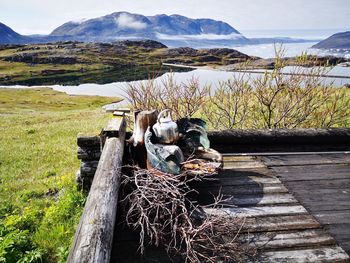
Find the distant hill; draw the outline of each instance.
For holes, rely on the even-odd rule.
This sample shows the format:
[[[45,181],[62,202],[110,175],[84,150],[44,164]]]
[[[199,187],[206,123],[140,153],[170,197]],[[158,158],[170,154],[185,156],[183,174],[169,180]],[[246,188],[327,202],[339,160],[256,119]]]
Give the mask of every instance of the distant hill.
[[[350,31],[346,31],[346,32],[337,33],[322,41],[313,46],[313,48],[322,49],[339,49],[350,50]]]
[[[13,30],[9,27],[2,23],[0,23],[0,44],[20,44],[28,42],[29,40],[28,38],[19,34]]]

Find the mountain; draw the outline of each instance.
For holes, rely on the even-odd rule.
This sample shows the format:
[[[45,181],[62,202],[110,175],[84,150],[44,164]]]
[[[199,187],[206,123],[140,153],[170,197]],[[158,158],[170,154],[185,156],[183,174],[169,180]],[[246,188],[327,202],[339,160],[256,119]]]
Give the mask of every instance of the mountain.
[[[147,39],[160,42],[170,47],[179,47],[188,46],[194,48],[202,48],[233,47],[234,45],[255,44],[278,43],[296,43],[308,41],[306,40],[286,38],[253,38],[249,39],[245,37],[237,30],[227,23],[211,19],[194,19],[179,15],[163,15],[147,16],[125,12],[116,12],[108,15],[96,18],[77,21],[72,21],[65,23],[52,31],[49,35],[39,35],[24,36],[17,33],[5,25],[0,23],[0,44],[16,44],[45,43],[63,41],[96,42],[112,42],[120,40],[142,40]]]
[[[145,16],[138,14],[133,14],[126,12],[116,12],[105,16],[87,20],[77,21],[72,21],[64,24],[54,30],[50,35],[53,37],[62,37],[69,40],[103,42],[108,42],[123,39],[150,39],[164,42],[171,46],[178,46],[181,44],[188,44],[188,41],[197,42],[204,40],[213,44],[218,42],[243,43],[247,43],[250,41],[242,35],[235,29],[228,24],[224,22],[211,19],[192,19],[184,16],[176,15],[165,15]]]
[[[9,27],[2,23],[0,23],[0,44],[19,44],[26,43],[29,39],[26,37],[19,34],[13,30]]]
[[[322,41],[313,46],[313,48],[322,49],[337,49],[350,50],[350,31],[346,31],[346,32],[337,33]]]

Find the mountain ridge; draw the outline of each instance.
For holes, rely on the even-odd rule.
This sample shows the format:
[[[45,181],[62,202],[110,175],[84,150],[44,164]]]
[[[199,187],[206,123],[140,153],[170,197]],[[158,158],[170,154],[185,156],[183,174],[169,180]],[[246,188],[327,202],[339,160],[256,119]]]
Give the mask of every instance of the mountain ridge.
[[[341,32],[334,34],[327,38],[317,43],[316,45],[312,46],[313,48],[322,49],[337,49],[350,50],[350,31],[344,31],[346,32]]]
[[[19,34],[8,27],[2,30],[0,26],[0,44],[21,44],[42,43],[71,41],[86,42],[112,42],[122,40],[141,40],[148,39],[160,42],[170,47],[178,47],[189,46],[195,48],[230,47],[237,45],[271,43],[282,42],[280,43],[303,42],[308,40],[299,40],[284,38],[257,38],[251,39],[247,38],[232,26],[225,22],[208,18],[200,18],[196,19],[176,14],[170,15],[161,14],[152,16],[146,16],[122,11],[95,18],[67,22],[54,29],[49,35],[36,36],[38,35],[24,36]],[[4,28],[7,26],[2,24]]]

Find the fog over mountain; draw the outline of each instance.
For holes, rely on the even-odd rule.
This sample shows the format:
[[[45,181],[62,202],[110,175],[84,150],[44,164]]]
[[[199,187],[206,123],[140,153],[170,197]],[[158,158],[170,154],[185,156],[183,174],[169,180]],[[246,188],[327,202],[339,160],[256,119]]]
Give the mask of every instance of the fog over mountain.
[[[125,12],[116,12],[111,14],[97,18],[80,20],[67,22],[53,30],[49,35],[35,36],[23,36],[19,34],[2,24],[3,29],[0,32],[0,43],[37,43],[61,41],[102,42],[110,42],[128,39],[134,40],[141,39],[149,39],[161,42],[171,47],[188,46],[199,48],[204,47],[228,47],[239,44],[252,44],[263,43],[286,42],[302,42],[306,40],[296,40],[287,38],[249,39],[244,36],[237,30],[227,23],[207,18],[194,19],[179,15],[163,15],[147,16]]]

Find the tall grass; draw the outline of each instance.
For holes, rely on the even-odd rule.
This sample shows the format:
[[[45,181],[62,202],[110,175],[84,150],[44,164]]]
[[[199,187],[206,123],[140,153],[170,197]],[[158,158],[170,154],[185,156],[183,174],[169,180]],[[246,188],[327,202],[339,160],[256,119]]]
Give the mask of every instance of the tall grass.
[[[0,262],[65,262],[66,257],[85,201],[85,195],[76,189],[75,173],[79,166],[79,161],[76,157],[76,137],[78,132],[99,132],[107,121],[108,115],[104,114],[100,108],[104,104],[110,103],[113,99],[100,97],[78,96],[69,96],[64,93],[54,91],[50,89],[0,89],[0,114],[1,118],[0,127]]]

